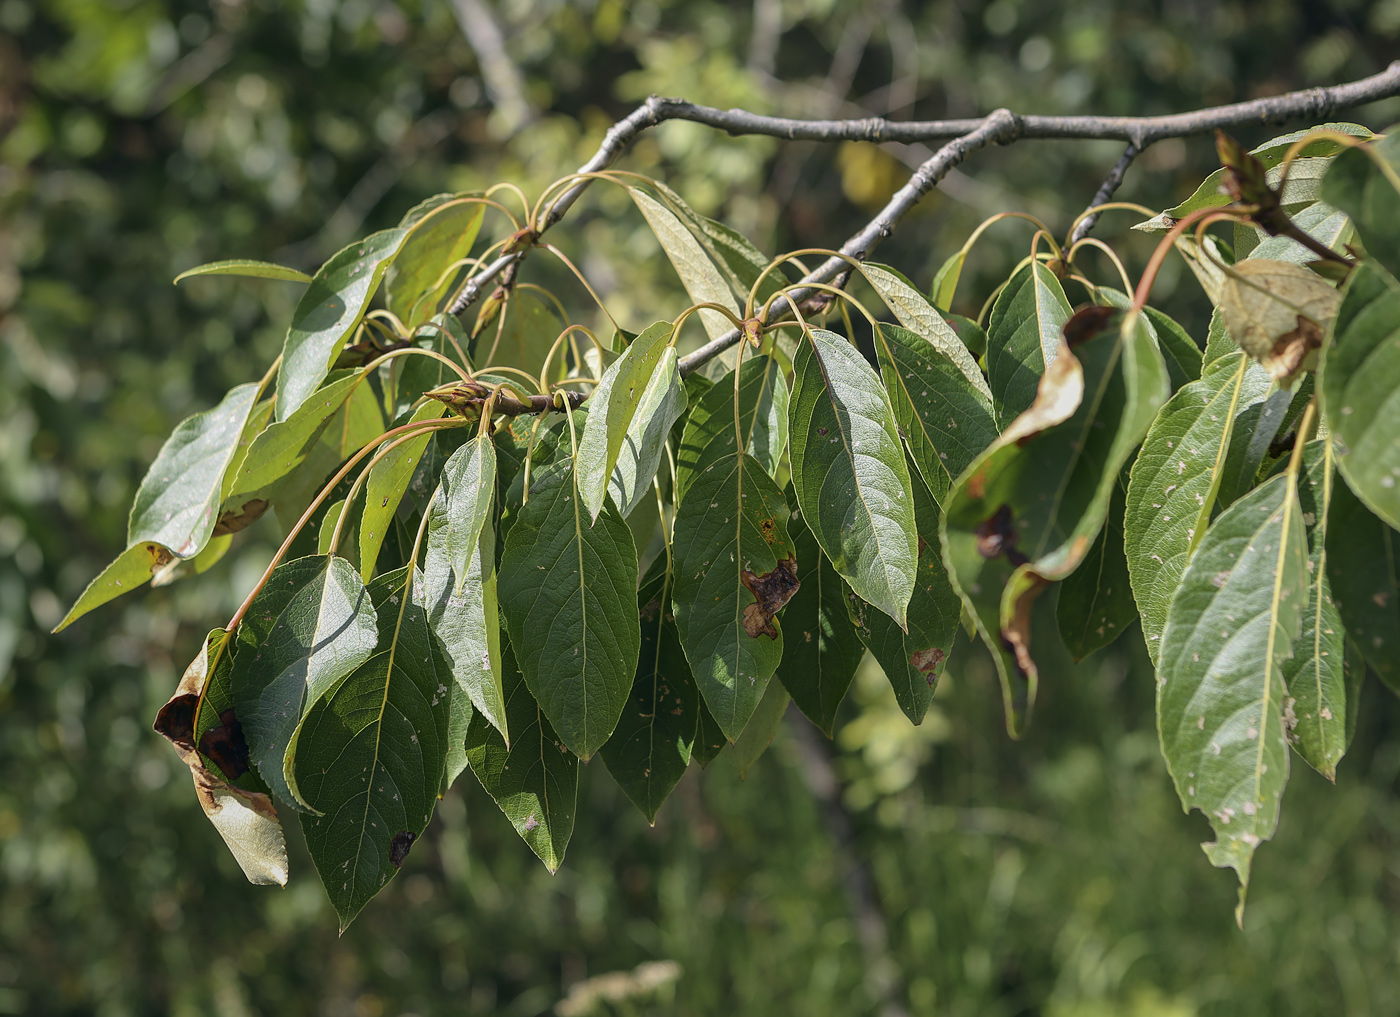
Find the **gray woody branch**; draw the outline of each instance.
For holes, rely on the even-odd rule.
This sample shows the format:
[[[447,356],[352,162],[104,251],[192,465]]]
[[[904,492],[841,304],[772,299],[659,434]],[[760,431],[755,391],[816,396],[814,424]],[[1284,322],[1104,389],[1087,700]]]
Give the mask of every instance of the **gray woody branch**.
[[[792,140],[894,142],[949,141],[921,166],[873,220],[840,248],[843,254],[861,261],[889,234],[905,213],[967,156],[991,143],[1005,144],[1024,139],[1105,139],[1126,141],[1129,147],[1099,192],[1112,194],[1134,156],[1156,141],[1208,132],[1220,128],[1267,124],[1292,119],[1324,119],[1337,111],[1400,94],[1400,61],[1393,62],[1384,72],[1349,83],[1300,91],[1184,113],[1150,117],[1053,116],[1018,114],[1002,109],[976,119],[893,122],[878,117],[849,120],[804,120],[758,115],[740,109],[722,110],[676,99],[653,96],[609,130],[597,152],[578,172],[592,174],[613,164],[642,131],[671,119],[702,123],[733,135],[764,135]],[[503,255],[468,279],[450,308],[455,314],[480,297],[483,287],[520,258],[524,251]],[[738,341],[740,333],[737,329],[712,341],[681,360],[681,372],[688,373]],[[567,189],[538,228],[542,232],[561,219],[591,181],[584,179]],[[801,282],[824,282],[838,275],[847,263],[833,257],[804,278]],[[775,316],[791,308],[784,300],[773,306]],[[809,294],[798,291],[792,295],[799,302]]]

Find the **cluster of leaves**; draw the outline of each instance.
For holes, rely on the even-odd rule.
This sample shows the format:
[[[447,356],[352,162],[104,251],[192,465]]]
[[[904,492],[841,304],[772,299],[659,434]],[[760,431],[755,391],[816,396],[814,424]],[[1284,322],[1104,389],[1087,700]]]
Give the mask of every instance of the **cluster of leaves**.
[[[1292,749],[1330,778],[1347,746],[1366,663],[1395,688],[1400,604],[1392,529],[1400,524],[1400,282],[1400,180],[1395,142],[1337,125],[1280,138],[1248,154],[1222,142],[1223,170],[1185,203],[1142,225],[1182,251],[1217,308],[1204,345],[1146,302],[1156,262],[1133,295],[1088,281],[1045,229],[976,322],[948,312],[967,249],[940,270],[929,297],[891,267],[850,262],[898,322],[881,321],[846,292],[828,287],[798,301],[795,322],[771,313],[790,271],[656,182],[621,173],[598,174],[633,198],[695,302],[672,319],[602,341],[511,268],[468,328],[448,311],[466,276],[502,249],[560,256],[538,236],[564,180],[520,220],[489,194],[441,195],[331,258],[313,277],[261,262],[218,262],[191,273],[257,275],[306,284],[275,369],[177,426],[136,494],[126,551],[85,590],[60,627],[149,579],[162,584],[218,560],[239,531],[273,508],[289,535],[242,609],[207,641],[155,723],[190,765],[201,804],[253,882],[286,882],[286,853],[274,800],[295,811],[342,927],[395,874],[448,786],[469,767],[542,862],[557,869],[573,828],[578,764],[596,754],[649,820],[688,767],[729,751],[742,771],[766,748],[791,701],[827,733],[867,649],[913,723],[922,720],[961,619],[993,655],[1013,735],[1030,720],[1040,679],[1029,637],[1039,594],[1058,582],[1057,627],[1075,658],[1094,653],[1139,620],[1157,671],[1160,742],[1184,806],[1205,811],[1218,832],[1208,857],[1237,870],[1244,893],[1254,847],[1274,833]],[[680,359],[676,343],[692,315],[713,339],[738,327],[742,342],[706,364]],[[512,232],[473,254],[488,209],[511,218]],[[851,309],[869,321],[873,357],[859,352]],[[1220,217],[1236,224],[1232,247],[1203,232]],[[302,531],[315,535],[316,553],[287,560]],[[1082,286],[1089,300],[1074,312],[1064,283]]]

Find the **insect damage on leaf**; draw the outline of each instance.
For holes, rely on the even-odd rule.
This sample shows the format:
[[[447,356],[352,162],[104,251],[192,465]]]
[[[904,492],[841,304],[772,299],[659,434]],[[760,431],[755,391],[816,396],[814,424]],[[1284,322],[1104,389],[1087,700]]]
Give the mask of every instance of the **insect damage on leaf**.
[[[200,737],[198,746],[201,753],[215,763],[229,781],[236,780],[250,769],[249,751],[242,726],[231,707],[220,714],[220,726],[210,728]]]
[[[745,630],[750,637],[757,637],[762,634],[776,640],[778,633],[771,622],[773,618],[797,591],[800,585],[797,576],[797,564],[795,555],[790,555],[784,559],[780,559],[773,570],[763,575],[758,575],[746,569],[740,572],[741,583],[755,596],[755,601],[744,609],[742,619]]]
[[[413,844],[417,838],[417,834],[408,830],[396,832],[390,841],[390,860],[396,870],[401,868],[408,855]]]
[[[925,675],[930,688],[936,684],[936,670],[945,658],[944,652],[936,646],[916,651],[910,656],[910,663],[916,670]]]
[[[1012,564],[1018,567],[1030,560],[1016,548],[1018,537],[1009,505],[1003,503],[992,516],[986,519],[975,528],[978,552],[983,558],[992,559],[1004,554]]]
[[[186,693],[176,695],[159,710],[153,725],[153,729],[177,746],[189,749],[194,748],[193,729],[194,719],[199,700],[198,693]]]
[[[259,498],[254,498],[245,503],[236,511],[231,509],[223,512],[218,519],[211,535],[215,537],[236,533],[250,525],[263,515],[269,506],[269,501]]]

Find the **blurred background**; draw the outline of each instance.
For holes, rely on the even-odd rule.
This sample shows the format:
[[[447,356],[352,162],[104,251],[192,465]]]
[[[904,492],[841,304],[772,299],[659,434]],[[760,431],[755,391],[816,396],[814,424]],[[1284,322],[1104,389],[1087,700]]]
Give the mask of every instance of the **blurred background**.
[[[425,195],[512,180],[532,195],[588,158],[607,126],[651,92],[793,116],[967,117],[1003,105],[1025,112],[1162,113],[1354,78],[1381,70],[1400,50],[1400,0],[1087,0],[1065,5],[1010,0],[0,0],[0,1013],[238,1015],[925,1014],[1070,1017],[1396,1013],[1400,978],[1400,704],[1374,681],[1364,691],[1359,734],[1333,788],[1296,760],[1277,839],[1258,853],[1244,933],[1234,925],[1235,880],[1201,856],[1208,824],[1182,815],[1156,747],[1151,672],[1135,631],[1081,666],[1045,653],[1042,709],[1026,742],[1006,739],[990,662],[963,644],[922,727],[908,726],[876,669],[863,669],[828,747],[796,716],[743,782],[724,760],[686,778],[651,829],[597,763],[583,769],[578,825],[561,874],[549,877],[469,775],[460,780],[401,874],[342,937],[292,823],[292,883],[284,890],[249,887],[195,803],[183,766],[149,725],[209,626],[226,618],[268,559],[278,535],[270,515],[209,573],[114,602],[56,638],[46,634],[86,582],[121,549],[134,488],[174,423],[262,372],[278,351],[298,287],[248,279],[169,280],[197,262],[245,255],[311,268],[346,242],[392,223]],[[699,210],[737,226],[767,251],[840,244],[906,177],[920,150],[727,138],[677,122],[645,136],[619,166],[664,178]],[[975,155],[879,251],[922,286],[983,217],[1009,208],[1033,212],[1062,234],[1119,154],[1117,143],[1027,143]],[[578,261],[629,329],[689,303],[626,197],[596,187],[550,238]],[[1209,138],[1159,143],[1134,165],[1119,196],[1162,209],[1189,194],[1213,163]],[[1028,246],[1029,226],[999,224],[971,258],[955,309],[971,315]],[[1169,261],[1155,299],[1202,338],[1207,307],[1191,277]],[[1096,229],[1139,271],[1152,244],[1119,212]],[[555,287],[590,321],[580,290],[539,257],[523,275]],[[1348,115],[1378,130],[1400,117],[1393,100]]]

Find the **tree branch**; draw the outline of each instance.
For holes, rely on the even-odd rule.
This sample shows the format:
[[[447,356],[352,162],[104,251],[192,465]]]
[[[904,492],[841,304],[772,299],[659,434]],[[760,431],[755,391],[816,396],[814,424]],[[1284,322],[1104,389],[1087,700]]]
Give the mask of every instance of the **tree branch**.
[[[1108,202],[1121,184],[1128,168],[1142,150],[1135,144],[1130,142],[1117,162],[1106,177],[1089,203],[1088,207],[1092,208]],[[1080,221],[1068,239],[1068,246],[1072,246],[1088,234],[1101,216],[1102,212],[1093,212]]]

